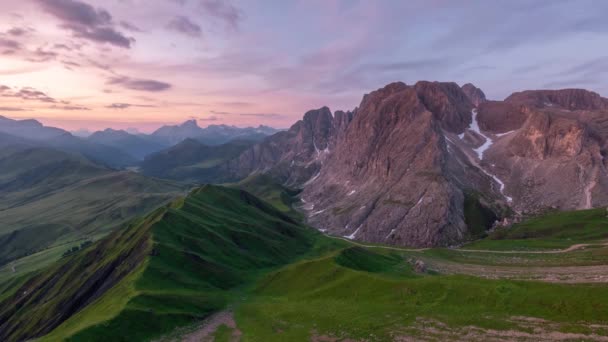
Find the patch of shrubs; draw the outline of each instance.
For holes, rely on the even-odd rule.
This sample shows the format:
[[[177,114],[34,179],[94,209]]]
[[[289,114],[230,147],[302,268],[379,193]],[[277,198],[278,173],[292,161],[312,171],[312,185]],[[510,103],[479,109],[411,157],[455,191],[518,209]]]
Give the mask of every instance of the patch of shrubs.
[[[79,245],[75,246],[72,247],[62,254],[62,257],[66,257],[71,255],[83,249],[84,249],[93,243],[91,240],[86,240]]]

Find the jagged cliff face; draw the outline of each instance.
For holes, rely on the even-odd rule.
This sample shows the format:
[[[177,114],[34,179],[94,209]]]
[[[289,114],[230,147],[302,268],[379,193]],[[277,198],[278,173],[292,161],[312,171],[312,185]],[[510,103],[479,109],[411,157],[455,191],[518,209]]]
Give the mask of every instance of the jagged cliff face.
[[[470,83],[468,83],[462,86],[462,90],[469,99],[473,105],[477,107],[486,102],[487,100],[484,92],[479,88]]]
[[[513,94],[500,105],[511,109],[509,119],[505,120],[510,130],[493,145],[487,152],[488,167],[493,169],[506,184],[505,190],[513,197],[512,207],[519,213],[536,213],[551,208],[557,208],[562,210],[591,208],[608,204],[608,178],[604,156],[607,152],[606,146],[608,113],[605,108],[608,101],[594,93],[583,90],[568,89],[555,91],[529,91]],[[480,126],[487,127],[489,132],[503,132],[498,115],[485,107],[486,116],[480,117]]]
[[[247,150],[236,159],[226,165],[226,172],[233,175],[237,178],[243,178],[253,173],[261,173],[266,172],[287,185],[300,187],[307,181],[316,175],[338,139],[353,118],[352,112],[337,112],[333,115],[327,106],[319,109],[310,111],[305,114],[303,119],[294,124],[288,131],[280,132],[267,138],[260,143]]]
[[[482,91],[471,84],[460,87],[454,83],[423,82],[410,86],[399,82],[390,84],[364,96],[360,105],[354,112],[332,112],[326,107],[309,112],[287,132],[278,133],[246,151],[229,165],[228,171],[242,178],[254,172],[266,172],[288,185],[302,187],[301,206],[311,225],[333,234],[364,241],[409,246],[434,246],[458,243],[488,228],[510,212],[516,215],[540,212],[549,208],[571,209],[595,207],[608,204],[608,179],[604,157],[608,152],[608,100],[585,90],[529,91],[513,94],[504,101],[487,101]],[[474,210],[484,210],[489,221],[480,226],[470,218],[478,214]]]
[[[608,110],[608,99],[603,98],[597,93],[581,89],[564,89],[562,90],[532,90],[515,93],[505,99],[505,102],[525,104],[534,107],[557,107],[569,110]]]
[[[419,96],[417,88],[395,83],[365,96],[354,119],[318,177],[305,186],[302,197],[312,224],[327,230],[331,233],[367,241],[402,244],[411,243],[423,243],[436,244],[451,240],[456,241],[464,235],[465,227],[463,220],[454,220],[463,202],[462,196],[450,183],[443,173],[443,167],[445,163],[444,144],[440,122],[434,116],[443,115],[450,121],[462,120],[460,113],[438,86],[425,84],[420,87],[424,96]],[[436,114],[428,110],[423,101],[444,111]]]
[[[468,235],[464,207],[465,195],[475,188],[487,188],[490,199],[501,198],[500,194],[491,190],[490,179],[473,165],[466,154],[459,152],[453,141],[470,125],[473,105],[461,89],[454,83],[420,82],[413,86],[396,82],[365,96],[351,124],[320,172],[319,177],[307,184],[302,195],[310,223],[333,234],[372,242],[418,246],[447,245],[461,241]]]

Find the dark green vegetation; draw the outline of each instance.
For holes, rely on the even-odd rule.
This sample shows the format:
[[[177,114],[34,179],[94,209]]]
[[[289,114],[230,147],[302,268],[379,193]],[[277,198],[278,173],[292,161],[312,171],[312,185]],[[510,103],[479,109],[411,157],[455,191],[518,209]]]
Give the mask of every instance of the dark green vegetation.
[[[68,339],[76,341],[125,341],[144,340],[162,335],[177,327],[193,323],[224,307],[249,283],[259,276],[261,272],[285,264],[314,249],[318,233],[301,225],[275,208],[244,191],[214,186],[205,186],[193,192],[185,200],[178,200],[102,240],[90,247],[74,254],[29,280],[1,305],[0,320],[0,339],[12,341],[43,335],[59,325],[47,340]]]
[[[156,177],[201,183],[212,182],[219,180],[223,180],[224,174],[219,166],[223,163],[236,157],[247,148],[252,145],[252,141],[235,140],[222,145],[212,146],[205,145],[194,139],[187,139],[174,146],[162,151],[147,156],[141,164],[141,169],[144,174]]]
[[[258,197],[263,199],[268,202],[281,211],[295,218],[302,219],[302,214],[295,210],[294,210],[293,206],[298,200],[295,196],[299,195],[299,190],[290,189],[282,185],[267,174],[254,174],[234,185],[233,186],[244,190],[253,194]]]
[[[600,242],[608,239],[608,223],[607,212],[605,208],[565,212],[552,212],[539,217],[529,219],[510,228],[497,230],[489,235],[487,239],[481,240],[466,246],[466,248],[483,249],[508,250],[562,249],[575,244]]]
[[[87,247],[92,244],[92,241],[91,240],[87,240],[78,245],[74,246],[62,254],[62,257],[65,257],[73,254]]]
[[[172,182],[148,178],[132,172],[117,171],[97,165],[84,158],[47,148],[15,146],[3,148],[0,152],[0,242],[0,266],[17,259],[46,252],[46,257],[55,260],[66,250],[84,241],[97,239],[131,219],[151,211],[175,197],[184,193],[186,186]],[[11,264],[0,269],[0,282],[23,270],[20,265]],[[37,263],[29,263],[29,270],[35,269]],[[53,248],[62,246],[61,252]]]
[[[490,229],[492,225],[497,219],[497,215],[490,209],[485,206],[481,203],[479,194],[465,194],[464,203],[464,212],[465,222],[468,228],[468,234],[473,238],[480,238],[486,236],[486,231]]]

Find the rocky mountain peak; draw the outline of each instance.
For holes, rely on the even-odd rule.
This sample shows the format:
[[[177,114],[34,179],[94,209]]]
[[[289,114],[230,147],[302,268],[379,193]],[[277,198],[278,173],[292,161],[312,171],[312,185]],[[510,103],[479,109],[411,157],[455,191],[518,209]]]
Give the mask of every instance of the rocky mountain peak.
[[[370,93],[364,95],[360,105],[360,107],[368,106],[369,103],[377,103],[379,99],[385,98],[391,95],[402,91],[408,88],[406,84],[402,82],[394,82],[389,84]]]
[[[471,110],[475,107],[460,87],[455,82],[438,82],[418,81],[414,87],[421,101],[428,110],[433,113],[434,117],[440,121],[441,125],[445,130],[456,133],[462,133],[467,126],[471,123]]]
[[[199,127],[196,120],[192,119],[184,122],[180,125],[180,127],[187,128],[199,128]]]
[[[520,103],[536,107],[559,107],[570,110],[604,110],[608,109],[608,99],[602,97],[598,94],[594,92],[582,89],[563,89],[559,90],[532,90],[514,93],[505,99],[505,102]]]
[[[485,95],[483,91],[482,90],[471,83],[466,83],[468,84],[464,84],[461,88],[465,94],[469,99],[473,105],[477,107],[482,103],[486,102],[487,100]]]

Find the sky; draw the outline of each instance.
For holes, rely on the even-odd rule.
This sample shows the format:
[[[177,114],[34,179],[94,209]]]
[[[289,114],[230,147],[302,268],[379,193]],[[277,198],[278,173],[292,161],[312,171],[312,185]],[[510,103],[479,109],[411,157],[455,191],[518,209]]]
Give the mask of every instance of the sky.
[[[358,105],[363,95],[394,81],[412,84],[419,80],[471,82],[482,89],[490,99],[502,99],[513,92],[528,89],[586,88],[608,97],[608,19],[608,0],[511,0],[507,1],[397,0],[370,1],[366,0],[242,0],[0,0],[0,115],[12,118],[34,118],[46,124],[69,129],[136,128],[147,133],[164,124],[173,124],[194,119],[202,126],[217,124],[244,126],[268,125],[280,128],[288,127],[310,109],[328,106],[333,110],[351,110]]]

